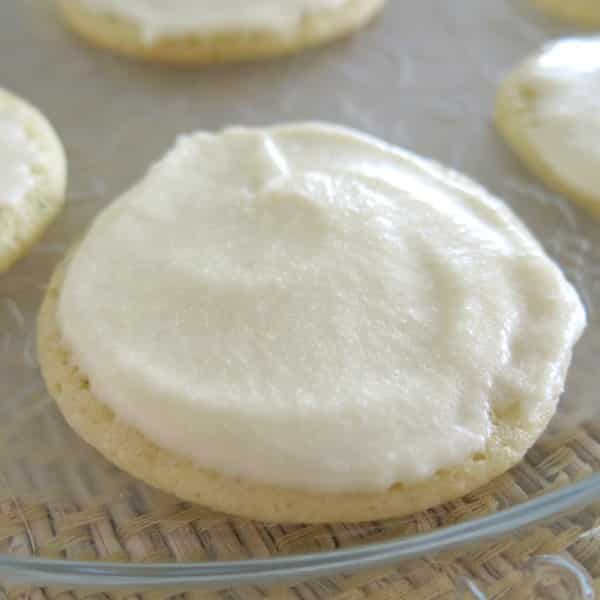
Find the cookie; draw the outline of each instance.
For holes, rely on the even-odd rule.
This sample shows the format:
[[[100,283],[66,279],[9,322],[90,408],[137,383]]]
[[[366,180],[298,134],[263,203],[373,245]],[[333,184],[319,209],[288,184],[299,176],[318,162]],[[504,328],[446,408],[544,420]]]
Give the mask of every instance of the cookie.
[[[317,122],[256,129],[232,128],[216,134],[202,132],[180,137],[175,146],[141,181],[107,208],[54,275],[39,317],[39,359],[48,387],[72,428],[110,460],[138,478],[182,498],[249,518],[293,522],[362,521],[404,515],[461,496],[515,465],[542,432],[557,407],[573,347],[585,325],[585,313],[575,291],[533,237],[504,204],[467,179],[428,160],[352,130]]]
[[[0,89],[0,272],[7,270],[38,240],[63,206],[66,181],[66,161],[64,151],[57,135],[45,117],[28,103],[7,91]]]
[[[170,3],[168,14],[148,0],[107,0],[59,0],[60,9],[66,23],[75,31],[91,43],[127,56],[163,63],[186,65],[197,65],[263,59],[291,53],[345,36],[366,25],[383,7],[385,0],[353,0],[309,2],[305,0],[288,1],[292,12],[284,10],[286,4],[273,0],[265,0],[261,11],[225,2],[215,3],[217,13],[209,20],[210,8],[195,6],[189,18],[184,19],[187,1],[180,2],[181,6],[174,10]]]
[[[552,188],[587,209],[596,216],[600,216],[600,151],[596,142],[600,132],[600,118],[598,118],[597,99],[600,93],[600,37],[566,39],[546,46],[514,69],[500,86],[496,107],[496,123],[499,131],[509,146],[531,172]]]

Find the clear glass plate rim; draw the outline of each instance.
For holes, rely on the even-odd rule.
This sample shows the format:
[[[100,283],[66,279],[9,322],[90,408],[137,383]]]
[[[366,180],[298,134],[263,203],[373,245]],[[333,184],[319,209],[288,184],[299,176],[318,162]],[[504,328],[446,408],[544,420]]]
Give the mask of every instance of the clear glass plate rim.
[[[29,582],[57,583],[79,586],[131,587],[150,584],[154,586],[189,585],[237,585],[256,584],[283,579],[323,576],[360,569],[381,567],[430,553],[437,553],[463,544],[478,542],[510,533],[516,530],[554,517],[569,510],[588,505],[600,497],[600,473],[537,498],[487,516],[427,533],[403,539],[371,544],[355,548],[266,559],[193,563],[130,564],[74,561],[28,557],[0,556],[0,577],[25,579]]]

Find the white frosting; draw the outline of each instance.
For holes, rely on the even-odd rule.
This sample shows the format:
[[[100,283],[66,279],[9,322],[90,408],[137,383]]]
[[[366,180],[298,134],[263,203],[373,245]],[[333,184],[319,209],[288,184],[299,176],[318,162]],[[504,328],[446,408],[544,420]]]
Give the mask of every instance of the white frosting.
[[[417,482],[484,449],[492,430],[491,413],[518,402],[527,421],[557,402],[572,347],[584,327],[585,315],[576,293],[538,244],[505,206],[471,183],[424,160],[352,131],[320,124],[301,124],[262,130],[230,129],[219,135],[200,133],[181,138],[174,149],[136,186],[100,215],[70,263],[60,298],[58,317],[65,340],[90,382],[92,392],[123,419],[161,446],[194,459],[199,466],[248,480],[307,490],[342,491],[384,490],[396,482]]]
[[[349,0],[157,0],[83,0],[86,8],[101,14],[110,14],[133,21],[140,27],[145,40],[149,43],[165,37],[176,37],[199,33],[228,31],[239,29],[244,31],[248,29],[274,31],[281,33],[297,26],[306,15],[337,9]]]
[[[600,199],[600,91],[600,38],[570,39],[548,46],[542,53],[526,62],[514,78],[514,84],[527,91],[528,97],[527,120],[523,132],[533,149],[549,169],[572,188],[589,197]]]
[[[35,186],[37,181],[35,169],[42,164],[42,155],[41,150],[35,140],[28,133],[16,116],[12,112],[0,110],[0,206],[17,206]]]

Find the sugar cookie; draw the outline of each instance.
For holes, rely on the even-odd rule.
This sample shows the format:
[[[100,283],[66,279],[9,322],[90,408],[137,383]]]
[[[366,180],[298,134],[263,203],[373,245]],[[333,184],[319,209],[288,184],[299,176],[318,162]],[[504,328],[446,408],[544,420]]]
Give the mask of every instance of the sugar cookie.
[[[278,56],[323,43],[348,34],[365,25],[382,9],[385,0],[262,0],[252,3],[235,0],[204,1],[182,0],[166,3],[161,0],[59,0],[62,16],[71,27],[90,42],[125,55],[159,62],[179,64],[203,64],[250,60]]]
[[[573,347],[585,324],[585,314],[575,291],[517,218],[499,201],[468,180],[433,163],[353,131],[323,124],[298,124],[264,129],[232,128],[216,135],[199,133],[187,136],[134,187],[106,210],[54,276],[39,319],[39,357],[49,389],[72,427],[117,465],[157,487],[223,511],[261,519],[287,521],[371,520],[413,512],[464,494],[515,464],[540,434],[556,409]]]
[[[530,170],[549,185],[600,216],[600,116],[598,101],[600,97],[600,37],[595,38],[567,39],[549,45],[517,67],[502,84],[497,101],[496,120],[498,128],[510,146]]]
[[[66,161],[60,141],[49,123],[38,111],[23,100],[0,88],[0,272],[5,271],[24,254],[42,234],[60,210],[64,201],[66,173]]]

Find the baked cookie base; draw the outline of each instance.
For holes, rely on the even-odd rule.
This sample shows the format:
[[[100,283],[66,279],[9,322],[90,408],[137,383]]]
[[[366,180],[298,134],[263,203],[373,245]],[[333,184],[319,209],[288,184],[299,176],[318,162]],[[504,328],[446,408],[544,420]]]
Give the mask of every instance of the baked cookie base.
[[[66,267],[64,262],[55,271],[39,314],[38,325],[38,351],[42,372],[49,390],[70,426],[87,442],[120,468],[150,485],[189,501],[223,512],[263,521],[309,523],[332,522],[360,522],[401,516],[423,510],[461,496],[488,482],[520,461],[524,454],[544,430],[553,414],[554,406],[541,407],[534,421],[525,423],[516,404],[501,414],[494,414],[494,431],[484,452],[471,457],[459,466],[439,471],[433,478],[414,485],[397,485],[384,493],[348,494],[320,494],[268,486],[226,477],[197,467],[192,461],[160,448],[115,415],[111,409],[93,395],[86,375],[79,370],[74,356],[63,343],[57,320],[58,301]]]
[[[13,114],[18,122],[22,124],[30,136],[35,139],[46,159],[46,168],[37,174],[39,181],[33,190],[15,206],[0,206],[0,273],[6,271],[36,243],[63,207],[66,181],[66,160],[64,151],[57,135],[45,117],[36,109],[25,101],[0,88],[0,110]]]
[[[312,46],[324,43],[349,34],[368,23],[384,6],[385,0],[351,0],[340,9],[308,16],[296,27],[287,32],[278,33],[251,31],[227,31],[211,34],[163,38],[149,45],[145,40],[138,25],[132,22],[118,17],[99,14],[87,9],[80,0],[59,0],[60,11],[66,23],[85,39],[93,44],[126,56],[164,63],[183,65],[203,65],[215,63],[246,61],[285,55]]]
[[[534,6],[551,17],[565,21],[583,27],[587,27],[591,28],[600,26],[600,4],[595,0],[531,0]]]

